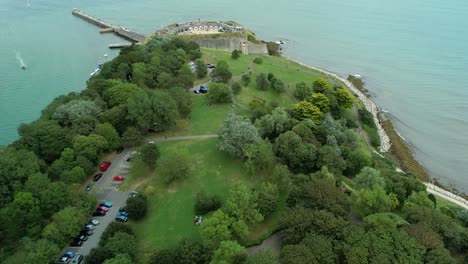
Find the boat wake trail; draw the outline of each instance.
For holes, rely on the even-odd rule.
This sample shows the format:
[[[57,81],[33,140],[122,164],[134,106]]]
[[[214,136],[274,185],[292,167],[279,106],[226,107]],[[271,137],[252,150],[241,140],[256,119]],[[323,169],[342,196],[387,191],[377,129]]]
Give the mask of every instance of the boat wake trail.
[[[15,51],[16,55],[16,58],[19,63],[19,64],[22,69],[26,69],[26,66],[28,65],[25,64],[23,58],[22,60],[21,54],[17,51]]]

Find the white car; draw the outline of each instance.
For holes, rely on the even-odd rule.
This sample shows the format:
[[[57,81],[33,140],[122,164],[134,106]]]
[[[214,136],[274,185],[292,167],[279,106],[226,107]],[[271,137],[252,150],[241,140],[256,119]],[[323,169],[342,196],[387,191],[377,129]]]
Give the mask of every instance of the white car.
[[[99,225],[100,223],[100,221],[96,219],[93,219],[89,221],[89,224],[91,224],[95,226]]]

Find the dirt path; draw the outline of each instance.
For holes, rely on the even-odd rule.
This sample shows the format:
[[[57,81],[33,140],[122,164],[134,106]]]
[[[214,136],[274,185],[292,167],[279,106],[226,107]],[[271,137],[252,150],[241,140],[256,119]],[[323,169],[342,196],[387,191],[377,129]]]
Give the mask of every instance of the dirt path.
[[[247,251],[249,255],[253,255],[257,254],[260,250],[266,250],[270,249],[279,254],[281,246],[281,238],[278,233],[275,233],[270,236],[266,239],[260,245],[254,246],[247,248]]]
[[[362,134],[368,146],[372,151],[373,147],[370,143],[370,141],[367,134],[363,129],[361,119],[359,114],[358,111],[357,105],[354,102],[353,106],[353,110],[356,120],[358,124],[358,128],[357,130],[358,134]]]

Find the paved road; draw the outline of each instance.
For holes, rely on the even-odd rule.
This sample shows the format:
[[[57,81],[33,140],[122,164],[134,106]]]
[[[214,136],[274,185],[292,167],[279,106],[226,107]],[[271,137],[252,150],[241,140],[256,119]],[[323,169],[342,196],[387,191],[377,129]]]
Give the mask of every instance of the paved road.
[[[111,160],[112,164],[106,172],[104,172],[103,177],[96,183],[91,192],[95,194],[98,201],[109,201],[114,204],[105,217],[93,217],[93,219],[97,219],[101,222],[95,229],[94,234],[90,236],[86,242],[85,241],[81,247],[70,247],[69,250],[84,256],[88,255],[92,248],[97,247],[102,234],[109,224],[114,221],[120,207],[124,207],[129,194],[129,192],[118,192],[121,182],[114,182],[112,178],[118,175],[127,176],[131,164],[125,160],[130,156],[130,149],[126,149],[121,153],[116,155]]]

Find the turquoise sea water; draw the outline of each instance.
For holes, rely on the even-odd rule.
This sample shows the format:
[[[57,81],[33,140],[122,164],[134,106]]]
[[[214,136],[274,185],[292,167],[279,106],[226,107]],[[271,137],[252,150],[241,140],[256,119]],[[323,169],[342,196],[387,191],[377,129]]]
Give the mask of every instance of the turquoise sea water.
[[[102,54],[109,54],[108,59],[112,59],[117,53],[107,48],[108,44],[124,42],[113,35],[99,35],[98,28],[72,16],[71,9],[77,8],[115,24],[124,26],[143,33],[149,33],[167,24],[189,20],[204,19],[236,20],[255,31],[261,38],[273,40],[281,39],[286,41],[285,54],[306,63],[333,71],[344,76],[350,73],[361,74],[378,105],[391,113],[398,131],[412,146],[416,156],[434,177],[460,190],[468,191],[468,16],[468,2],[463,0],[415,0],[375,1],[365,0],[345,1],[331,0],[327,1],[309,0],[283,1],[255,1],[239,0],[235,2],[224,0],[191,1],[187,0],[161,1],[139,0],[132,1],[112,0],[73,0],[63,1],[41,0],[1,0],[0,8],[0,144],[10,143],[17,137],[16,128],[21,123],[32,121],[40,115],[40,110],[56,96],[83,89],[87,80],[99,61],[106,61]],[[21,58],[28,67],[26,71],[20,69]]]

